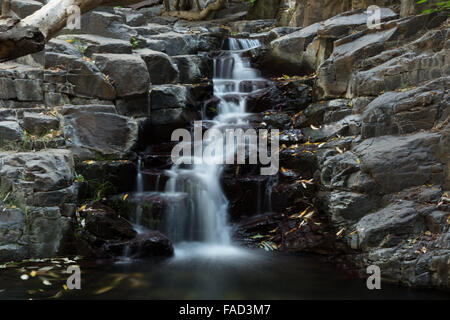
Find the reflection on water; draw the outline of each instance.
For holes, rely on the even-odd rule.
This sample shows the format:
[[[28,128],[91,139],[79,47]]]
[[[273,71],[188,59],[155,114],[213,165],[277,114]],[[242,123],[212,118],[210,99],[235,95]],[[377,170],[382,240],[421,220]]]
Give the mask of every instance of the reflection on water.
[[[449,299],[450,294],[431,290],[416,290],[394,286],[383,283],[382,290],[368,290],[364,279],[357,279],[346,275],[332,266],[318,261],[316,257],[302,257],[267,253],[261,250],[252,250],[228,246],[212,245],[197,243],[185,243],[177,246],[175,257],[159,263],[148,261],[132,261],[97,265],[82,263],[82,290],[64,290],[56,296],[63,299],[242,299],[429,299],[434,298]],[[0,270],[0,295],[0,299],[16,299],[43,298],[54,296],[56,290],[51,291],[52,287],[44,287],[45,291],[34,296],[30,295],[30,290],[37,290],[36,285],[40,282],[32,280],[22,281],[17,270]],[[54,286],[61,287],[62,283],[52,282]]]

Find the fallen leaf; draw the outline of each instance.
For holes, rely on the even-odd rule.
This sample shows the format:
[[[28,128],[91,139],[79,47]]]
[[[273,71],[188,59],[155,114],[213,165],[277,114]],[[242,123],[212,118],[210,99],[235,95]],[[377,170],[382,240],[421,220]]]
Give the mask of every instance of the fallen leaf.
[[[47,286],[50,286],[51,284],[52,283],[48,280],[43,280],[42,283]]]
[[[127,199],[128,195],[129,194],[125,194],[123,197],[122,201],[123,199],[123,201]]]
[[[96,295],[105,293],[113,289],[115,287],[111,286],[107,286],[107,287],[102,288],[94,292],[95,295],[96,293]]]
[[[341,237],[345,229],[346,228],[343,228],[337,232],[336,235],[338,238]]]

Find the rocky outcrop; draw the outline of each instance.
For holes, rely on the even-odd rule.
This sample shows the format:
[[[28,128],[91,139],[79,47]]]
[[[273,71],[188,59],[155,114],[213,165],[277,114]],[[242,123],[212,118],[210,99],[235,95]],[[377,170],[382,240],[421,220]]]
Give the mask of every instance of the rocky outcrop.
[[[80,221],[83,221],[79,238],[76,244],[79,251],[83,252],[86,257],[95,258],[112,258],[120,256],[126,256],[137,259],[141,258],[168,257],[172,256],[174,251],[171,242],[163,235],[156,231],[150,231],[138,235],[129,221],[126,220],[118,215],[110,208],[99,203],[95,203],[80,213]]]
[[[67,150],[54,150],[50,149],[45,151],[24,153],[1,154],[0,179],[0,188],[4,196],[2,205],[7,213],[2,218],[3,233],[0,239],[0,259],[5,260],[13,258],[18,259],[33,257],[45,257],[54,255],[64,251],[64,238],[70,231],[70,218],[75,212],[77,197],[77,186],[74,182],[74,164],[71,152]]]
[[[365,96],[374,96],[386,91],[398,89],[416,85],[424,81],[429,80],[442,76],[448,62],[446,58],[448,49],[444,47],[447,31],[438,29],[429,32],[421,37],[421,32],[438,26],[444,22],[446,18],[444,14],[427,14],[429,15],[414,16],[383,24],[381,30],[366,30],[343,38],[334,42],[334,49],[332,55],[318,68],[318,94],[322,98]],[[339,77],[335,76],[339,72]]]
[[[138,128],[136,121],[120,115],[116,114],[114,108],[108,108],[108,106],[64,106],[60,111],[62,118],[62,126],[65,138],[68,140],[68,147],[72,149],[75,157],[79,160],[96,159],[98,156],[103,157],[111,157],[119,159],[129,153],[137,141]]]

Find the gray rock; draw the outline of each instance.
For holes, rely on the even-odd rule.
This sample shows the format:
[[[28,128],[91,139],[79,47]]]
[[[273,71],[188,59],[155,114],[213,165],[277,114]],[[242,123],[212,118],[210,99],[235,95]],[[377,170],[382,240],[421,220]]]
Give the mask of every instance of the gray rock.
[[[127,116],[138,117],[147,117],[149,113],[149,93],[147,93],[136,95],[124,97],[116,100],[116,105],[117,113],[121,115]]]
[[[442,78],[433,81],[423,86],[413,89],[401,92],[389,92],[382,95],[371,102],[366,108],[363,115],[362,134],[365,138],[375,136],[397,134],[404,134],[431,129],[439,119],[439,114],[447,114],[450,110],[450,96],[446,91],[450,84],[450,78]]]
[[[296,27],[277,27],[270,30],[268,36],[269,41],[272,41],[278,38],[294,32],[297,31],[298,31],[302,28]]]
[[[375,209],[376,209],[378,205],[376,199],[363,194],[351,192],[339,191],[333,191],[335,192],[319,193],[318,198],[321,204],[320,205],[330,217],[331,221],[335,226],[342,227],[346,227],[356,222],[363,217],[367,215]]]
[[[198,36],[189,34],[182,34],[174,32],[168,32],[155,35],[148,38],[147,43],[147,48],[157,51],[163,52],[171,56],[178,55],[193,54],[197,53],[198,49]]]
[[[383,209],[374,213],[368,215],[364,217],[357,223],[356,228],[359,240],[359,247],[365,249],[372,247],[392,247],[407,239],[425,231],[424,219],[420,216],[418,211],[416,211],[414,202],[406,201],[402,201],[394,203]]]
[[[178,78],[178,67],[173,62],[171,58],[167,54],[160,52],[148,49],[142,49],[137,51],[145,62],[146,63],[152,85],[156,85],[173,83],[177,82]]]
[[[22,140],[23,136],[23,132],[21,128],[17,122],[15,121],[0,121],[0,143],[2,144],[6,144],[12,142],[17,142]]]
[[[162,33],[165,33],[173,31],[171,27],[155,23],[147,23],[147,24],[143,26],[137,27],[135,29],[139,34],[140,35],[145,37],[155,35]]]
[[[169,109],[164,109],[152,110],[150,116],[151,124],[155,126],[176,125],[186,125],[191,123],[196,117],[195,111],[189,109],[183,108],[171,108]]]
[[[388,193],[399,191],[405,188],[420,185],[427,183],[442,184],[444,180],[443,166],[438,164],[436,157],[440,135],[435,133],[419,133],[407,136],[386,136],[375,138],[365,140],[353,150],[360,158],[361,163],[360,167],[363,172],[371,176],[377,183],[381,191]]]
[[[312,66],[305,58],[304,52],[309,44],[311,43],[316,36],[320,27],[319,23],[308,26],[300,30],[278,38],[270,43],[270,59],[280,63],[285,62],[293,64],[302,69],[312,69]]]
[[[448,190],[450,190],[450,124],[447,124],[447,125],[443,130],[441,138],[439,145],[439,155],[438,155],[440,162],[444,163],[445,180],[444,187]]]
[[[140,57],[135,55],[113,54],[94,54],[93,58],[96,64],[101,71],[109,76],[112,81],[118,96],[121,97],[144,93],[149,91],[150,79],[145,62]]]
[[[68,218],[62,217],[58,207],[47,207],[45,208],[34,208],[29,210],[29,232],[28,236],[29,240],[29,244],[30,256],[41,258],[54,256],[60,249],[64,235],[68,232],[70,227]]]
[[[23,127],[29,134],[40,136],[47,133],[51,130],[55,130],[59,129],[59,120],[51,115],[40,114],[38,113],[25,112],[23,116]]]
[[[70,139],[69,144],[77,160],[96,159],[98,155],[117,158],[121,158],[129,152],[136,142],[138,131],[136,121],[116,114],[101,112],[86,108],[79,110],[73,110],[69,113],[65,113],[63,117],[63,129],[66,139]]]
[[[410,85],[436,77],[440,77],[442,73],[436,71],[439,67],[422,72],[418,71],[421,65],[433,60],[435,56],[444,56],[444,52],[436,53],[432,50],[442,48],[443,42],[437,47],[432,45],[439,38],[445,37],[445,34],[438,35],[435,31],[430,31],[428,35],[417,41],[414,41],[420,31],[438,26],[444,21],[445,17],[438,14],[414,16],[384,23],[380,29],[367,29],[345,37],[335,41],[332,55],[321,64],[317,72],[318,76],[318,95],[322,98],[328,98],[348,96],[377,95],[384,89],[393,90],[401,86],[402,82]],[[435,63],[443,63],[443,58],[436,58]],[[421,54],[411,53],[411,51],[420,51],[419,47],[423,48]]]
[[[32,14],[36,11],[42,8],[43,4],[40,2],[32,0],[15,0],[11,1],[11,8],[19,17],[20,18],[24,18]]]
[[[12,190],[16,193],[22,193],[29,189],[32,192],[57,190],[71,185],[74,178],[74,164],[71,150],[49,149],[35,152],[22,152],[9,154],[3,157],[0,168],[1,186],[2,190]],[[16,194],[20,198],[24,198],[24,195]]]
[[[113,86],[93,63],[84,60],[80,58],[64,54],[54,53],[46,53],[46,68],[63,68],[68,72],[64,75],[61,75],[57,77],[53,77],[53,81],[65,85],[68,83],[72,84],[67,93],[83,97],[111,100],[116,97],[116,92]]]
[[[318,36],[324,38],[332,38],[336,39],[349,34],[355,27],[367,24],[372,14],[365,9],[357,9],[357,10],[345,12],[331,18],[321,23],[320,27],[318,31]],[[398,16],[391,10],[392,9],[387,8],[380,8],[380,22],[392,20]]]
[[[274,26],[276,22],[276,20],[272,18],[272,19],[249,20],[245,20],[241,21],[231,22],[230,25],[231,26],[233,31],[238,32],[242,32],[253,33],[260,32],[265,29]]]
[[[81,30],[79,30],[79,33],[97,35],[109,38],[121,39],[126,41],[130,41],[133,37],[137,37],[138,35],[137,31],[132,27],[125,24],[125,20],[124,16],[109,12],[101,11],[98,9],[87,13],[82,16],[81,23]],[[74,33],[71,29],[66,31],[70,33]]]
[[[179,85],[162,85],[158,86],[153,86],[150,95],[150,106],[152,111],[162,109],[183,108],[187,108],[190,103],[190,91],[187,86]]]
[[[16,79],[14,82],[18,101],[43,101],[43,97],[42,80],[34,80]]]
[[[80,34],[82,35],[61,36],[57,38],[68,39],[68,38],[73,41],[71,45],[74,47],[84,55],[90,57],[96,53],[132,54],[132,46],[129,40],[127,41],[119,39],[109,38],[96,35],[88,34]]]
[[[174,62],[177,66],[179,71],[179,79],[180,83],[198,83],[203,81],[206,79],[211,79],[213,71],[212,59],[211,59],[205,55],[182,55],[178,56],[173,56],[172,58]]]
[[[0,78],[0,99],[15,99],[17,96],[15,86],[14,84],[14,80],[9,78]]]
[[[449,49],[444,46],[445,40],[448,36],[446,30],[433,30],[428,32],[419,39],[404,47],[383,52],[365,61],[359,70],[354,73],[349,82],[348,94],[351,96],[375,96],[382,92],[414,86],[424,82],[448,75],[447,69],[450,64]]]

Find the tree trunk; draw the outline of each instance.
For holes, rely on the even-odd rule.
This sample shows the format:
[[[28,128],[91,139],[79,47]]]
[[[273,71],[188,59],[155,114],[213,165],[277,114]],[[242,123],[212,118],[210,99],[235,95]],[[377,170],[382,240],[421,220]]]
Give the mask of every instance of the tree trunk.
[[[141,2],[143,0],[59,0],[55,1],[51,1],[31,15],[19,21],[10,18],[4,19],[0,19],[0,61],[12,60],[25,55],[43,50],[45,43],[58,33],[61,29],[65,27],[68,19],[73,11],[69,10],[75,6],[79,8],[81,14],[89,11],[97,7],[105,5],[106,6],[129,5]],[[10,1],[3,1],[2,4],[7,6]]]
[[[164,14],[171,16],[187,20],[196,21],[200,20],[205,19],[213,12],[219,10],[224,6],[225,0],[218,0],[213,3],[211,3],[202,10],[198,11],[172,11]]]
[[[100,6],[116,6],[120,5],[125,6],[143,2],[141,0],[55,0],[49,2],[39,10],[27,17],[19,21],[14,18],[0,19],[0,61],[6,61],[43,50],[45,43],[57,34],[60,30],[66,26],[68,18],[70,18],[75,6],[79,9],[80,14],[87,12]],[[199,20],[207,18],[212,12],[221,9],[226,0],[218,0],[201,10],[198,0],[195,2],[199,11],[183,11],[167,12],[164,14],[188,20]],[[9,0],[4,0],[3,3],[6,11],[8,11]],[[168,0],[164,1],[167,10]],[[179,0],[175,4],[175,9],[179,4]],[[5,12],[6,16],[10,12]]]

